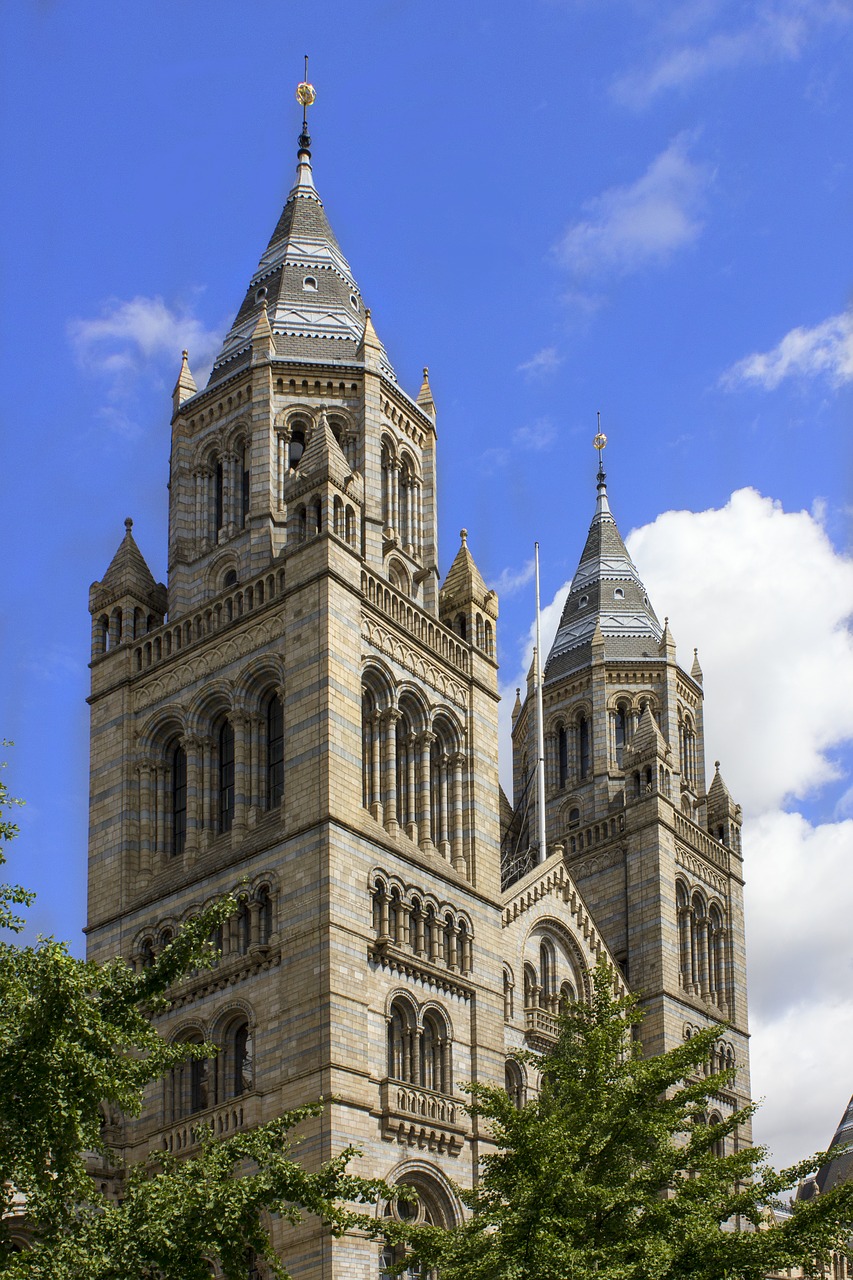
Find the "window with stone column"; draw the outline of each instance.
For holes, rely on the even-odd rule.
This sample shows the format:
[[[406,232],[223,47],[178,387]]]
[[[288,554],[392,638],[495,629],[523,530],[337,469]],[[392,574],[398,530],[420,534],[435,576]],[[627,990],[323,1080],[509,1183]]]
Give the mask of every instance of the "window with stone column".
[[[266,807],[272,809],[281,804],[284,792],[284,720],[282,699],[276,691],[267,696],[264,714],[265,741],[266,749],[265,787]]]

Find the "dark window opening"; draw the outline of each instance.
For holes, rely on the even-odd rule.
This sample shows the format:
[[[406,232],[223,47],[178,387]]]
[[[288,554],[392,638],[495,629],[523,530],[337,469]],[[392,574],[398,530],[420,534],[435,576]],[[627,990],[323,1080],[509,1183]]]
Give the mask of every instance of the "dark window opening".
[[[234,729],[227,719],[221,727],[219,735],[219,828],[220,832],[230,831],[233,819],[235,774],[234,759]]]
[[[187,761],[184,749],[179,745],[174,748],[172,759],[172,855],[180,855],[184,851],[186,840],[187,808]]]
[[[272,695],[267,708],[267,785],[268,807],[272,808],[281,803],[283,793],[284,767],[284,737],[282,700],[276,695]]]

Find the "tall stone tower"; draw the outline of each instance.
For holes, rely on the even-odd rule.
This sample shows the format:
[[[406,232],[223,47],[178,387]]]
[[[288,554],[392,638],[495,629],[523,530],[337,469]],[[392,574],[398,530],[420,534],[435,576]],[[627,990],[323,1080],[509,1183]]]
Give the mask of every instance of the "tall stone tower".
[[[740,1093],[748,1088],[738,812],[718,776],[706,796],[702,771],[701,672],[681,672],[668,631],[661,631],[609,513],[602,475],[597,513],[547,669],[548,849],[502,870],[501,847],[525,834],[498,786],[496,627],[499,603],[474,564],[466,532],[443,582],[437,556],[436,412],[427,372],[414,398],[401,388],[313,183],[310,140],[303,126],[295,182],[204,389],[197,389],[185,352],[172,400],[168,585],[155,583],[128,526],[114,560],[89,593],[92,616],[89,956],[147,966],[184,920],[225,890],[238,890],[242,908],[217,940],[222,955],[216,969],[186,978],[161,1026],[167,1037],[217,1044],[215,1060],[190,1063],[150,1090],[139,1121],[116,1119],[115,1142],[130,1163],[154,1149],[192,1153],[199,1124],[225,1136],[322,1096],[334,1099],[306,1135],[304,1159],[316,1163],[354,1142],[365,1152],[359,1171],[416,1187],[423,1217],[450,1225],[463,1212],[453,1185],[471,1185],[485,1147],[478,1125],[462,1108],[464,1081],[503,1083],[520,1102],[530,1082],[516,1050],[553,1042],[559,1001],[586,995],[595,961],[605,955],[645,999],[654,1049],[721,1015],[735,1027],[719,1050],[737,1056]],[[276,1242],[298,1280],[389,1276],[394,1250],[359,1238],[329,1239],[309,1223],[294,1232],[276,1223]],[[535,761],[532,714],[519,704],[514,718],[517,790]]]
[[[610,510],[604,470],[599,462],[596,509],[543,674],[546,830],[550,855],[557,848],[645,1014],[641,1036],[648,1053],[662,1052],[714,1020],[730,1024],[718,1043],[717,1067],[737,1064],[737,1086],[720,1106],[741,1105],[750,1098],[740,807],[734,804],[717,767],[709,788],[704,777],[703,674],[695,651],[690,673],[679,667],[667,618],[662,628]],[[525,860],[517,850],[527,850],[536,827],[536,789],[530,784],[536,753],[533,675],[525,704],[518,701],[513,715],[515,822],[504,845],[504,884],[527,871],[538,850]]]

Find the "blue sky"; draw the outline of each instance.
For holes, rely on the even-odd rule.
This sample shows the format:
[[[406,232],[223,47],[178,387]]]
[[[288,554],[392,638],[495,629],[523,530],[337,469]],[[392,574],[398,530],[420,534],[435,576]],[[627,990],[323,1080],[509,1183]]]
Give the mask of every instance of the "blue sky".
[[[427,363],[438,408],[442,572],[449,566],[463,524],[483,575],[501,590],[500,675],[511,695],[529,656],[532,541],[541,541],[546,625],[553,624],[593,512],[595,411],[602,410],[611,503],[660,615],[669,615],[684,663],[698,644],[705,673],[708,752],[745,808],[755,1093],[767,1099],[756,1129],[781,1161],[827,1144],[853,1087],[850,920],[853,916],[853,561],[851,410],[853,406],[853,163],[851,157],[853,6],[848,0],[653,3],[637,0],[430,1],[171,3],[114,4],[8,0],[0,15],[0,103],[3,117],[1,362],[4,377],[2,686],[0,733],[15,741],[6,780],[26,800],[17,860],[20,878],[40,891],[31,926],[80,941],[85,911],[88,585],[107,568],[127,516],[156,577],[165,578],[169,398],[185,344],[198,377],[237,307],[292,181],[299,116],[293,93],[307,51],[318,96],[311,118],[316,183],[402,384],[415,394]]]

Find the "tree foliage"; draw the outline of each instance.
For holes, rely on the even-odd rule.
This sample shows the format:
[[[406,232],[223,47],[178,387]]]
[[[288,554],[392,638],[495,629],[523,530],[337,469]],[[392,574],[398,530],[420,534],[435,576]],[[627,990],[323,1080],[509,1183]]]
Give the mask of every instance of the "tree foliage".
[[[28,947],[0,937],[0,1274],[12,1280],[128,1280],[209,1280],[211,1260],[216,1260],[229,1280],[245,1280],[247,1249],[267,1259],[272,1274],[287,1276],[269,1242],[269,1215],[278,1214],[295,1224],[305,1212],[319,1216],[333,1233],[357,1227],[375,1235],[376,1217],[363,1215],[356,1205],[396,1194],[382,1182],[360,1179],[348,1171],[352,1147],[311,1174],[294,1161],[289,1129],[323,1110],[320,1103],[287,1114],[250,1132],[219,1141],[203,1134],[198,1155],[177,1159],[158,1152],[152,1162],[126,1171],[120,1201],[103,1196],[87,1170],[88,1152],[111,1158],[102,1135],[105,1108],[132,1116],[140,1113],[146,1086],[186,1058],[211,1055],[213,1046],[167,1043],[151,1019],[169,1007],[169,988],[184,975],[213,963],[217,955],[209,940],[213,931],[239,907],[234,896],[225,896],[185,925],[150,967],[136,974],[120,957],[102,965],[73,958],[65,945],[47,937]],[[18,932],[23,925],[16,908],[27,905],[33,896],[19,886],[1,885],[0,926]],[[24,1204],[34,1247],[17,1254],[11,1251],[9,1234]],[[4,847],[18,830],[5,816],[13,801],[0,780],[0,866],[6,861]]]
[[[645,1058],[634,1032],[642,1020],[634,999],[613,996],[612,973],[602,963],[594,975],[592,1002],[574,1004],[562,1018],[557,1045],[543,1058],[529,1052],[518,1055],[541,1073],[541,1092],[517,1110],[504,1090],[473,1084],[470,1111],[489,1126],[497,1149],[484,1159],[481,1182],[472,1192],[459,1191],[472,1216],[450,1232],[424,1226],[409,1234],[416,1255],[425,1265],[438,1266],[444,1280],[759,1280],[778,1268],[801,1265],[808,1273],[853,1231],[853,1184],[796,1206],[789,1219],[774,1225],[767,1209],[824,1160],[823,1154],[779,1173],[765,1165],[766,1151],[744,1145],[725,1156],[718,1155],[720,1140],[742,1132],[754,1109],[751,1105],[710,1126],[705,1120],[717,1094],[731,1085],[730,1072],[706,1074],[710,1049],[721,1028],[711,1027],[662,1055]]]

